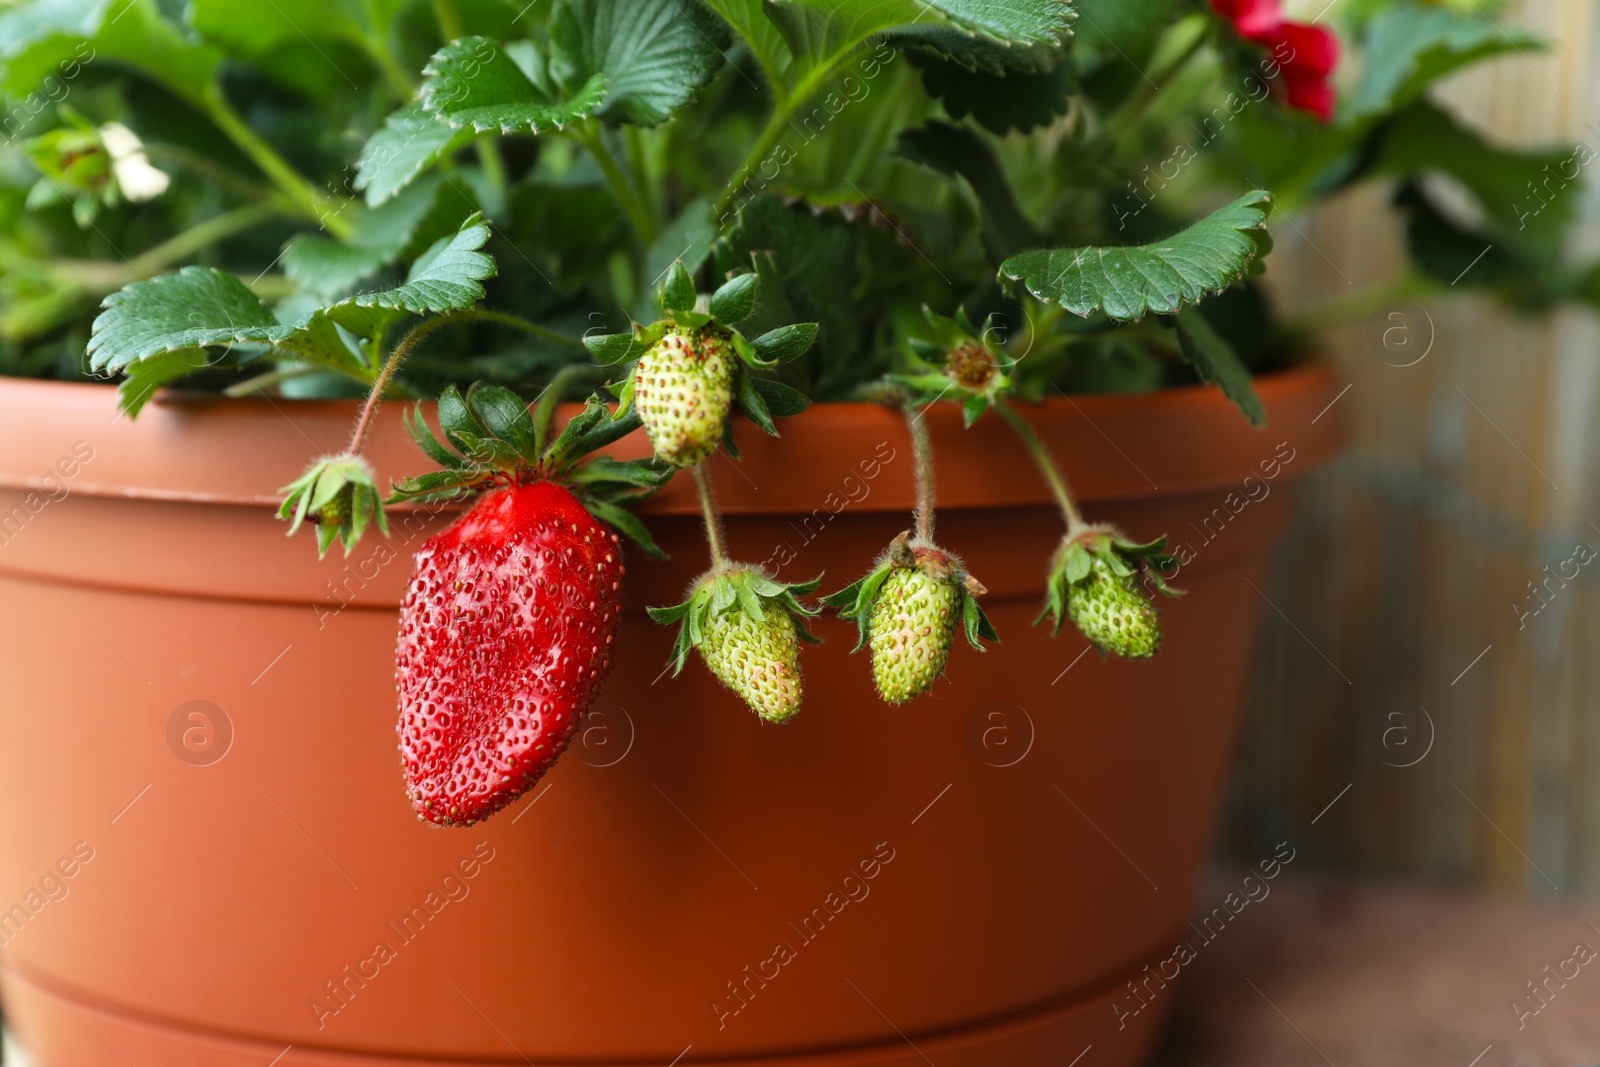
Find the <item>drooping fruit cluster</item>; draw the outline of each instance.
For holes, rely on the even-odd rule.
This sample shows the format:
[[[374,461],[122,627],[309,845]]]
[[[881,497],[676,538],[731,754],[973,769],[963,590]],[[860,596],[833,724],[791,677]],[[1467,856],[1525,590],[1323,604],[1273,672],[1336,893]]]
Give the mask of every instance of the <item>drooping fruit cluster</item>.
[[[418,817],[440,825],[469,825],[496,812],[532,786],[564,750],[612,664],[624,569],[618,536],[594,519],[568,490],[548,481],[489,492],[455,524],[423,544],[403,603],[396,666],[400,706],[399,735],[409,797]]]
[[[1182,595],[1167,584],[1161,571],[1177,562],[1165,553],[1166,537],[1146,544],[1133,543],[1112,528],[1097,525],[1065,539],[1055,555],[1047,583],[1047,601],[1038,621],[1053,618],[1054,631],[1058,633],[1063,619],[1070,619],[1076,628],[1101,651],[1129,658],[1150,658],[1158,651],[1163,637],[1159,614],[1144,591],[1145,584],[1169,596]]]
[[[677,467],[693,467],[716,450],[733,400],[733,382],[737,358],[726,330],[713,325],[697,328],[671,328],[640,357],[635,372],[634,403],[657,456]]]
[[[663,625],[680,624],[672,658],[675,674],[680,673],[692,649],[697,649],[715,677],[742,698],[762,720],[778,725],[789,721],[800,711],[803,701],[803,682],[799,666],[799,642],[815,640],[805,627],[805,620],[818,612],[799,603],[797,597],[812,594],[821,579],[794,585],[781,584],[750,565],[727,565],[708,572],[695,582],[686,601],[672,607],[648,609],[653,619]]]
[[[567,746],[612,665],[624,568],[617,528],[659,555],[640,524],[620,503],[657,489],[671,471],[657,461],[619,462],[602,456],[582,461],[589,453],[640,426],[637,417],[617,419],[595,397],[547,447],[554,402],[531,416],[524,402],[504,389],[479,385],[463,397],[451,387],[441,396],[438,419],[451,448],[436,438],[418,410],[406,424],[419,445],[446,469],[396,484],[394,501],[442,500],[487,490],[470,511],[423,545],[403,603],[396,657],[400,745],[408,795],[419,819],[440,826],[467,826],[504,808],[538,781]]]
[[[875,685],[881,697],[890,704],[902,704],[926,692],[944,671],[958,625],[974,648],[983,652],[982,639],[998,639],[976,598],[986,591],[967,571],[959,558],[934,545],[913,541],[909,530],[895,539],[871,573],[847,588],[823,598],[823,602],[838,609],[843,617],[857,620],[859,631],[857,649],[870,644]]]

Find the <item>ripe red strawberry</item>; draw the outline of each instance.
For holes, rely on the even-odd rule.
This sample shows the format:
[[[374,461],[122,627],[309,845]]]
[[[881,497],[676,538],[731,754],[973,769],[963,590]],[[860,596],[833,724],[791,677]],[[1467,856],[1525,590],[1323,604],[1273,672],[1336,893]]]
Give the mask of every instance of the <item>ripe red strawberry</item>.
[[[410,799],[419,819],[441,825],[469,825],[505,807],[537,782],[568,744],[611,666],[624,569],[618,536],[596,520],[566,488],[543,481],[490,492],[449,528],[428,541],[416,555],[416,570],[403,603],[397,657],[400,744]]]

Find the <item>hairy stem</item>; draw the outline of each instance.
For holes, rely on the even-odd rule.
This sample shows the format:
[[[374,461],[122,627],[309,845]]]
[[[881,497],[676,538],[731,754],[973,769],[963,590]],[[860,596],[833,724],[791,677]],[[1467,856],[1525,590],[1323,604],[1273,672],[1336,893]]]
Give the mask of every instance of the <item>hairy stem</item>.
[[[720,517],[716,509],[707,459],[691,469],[700,501],[708,545],[714,569],[719,570],[726,568],[729,562],[726,551],[724,534]]]
[[[587,349],[583,342],[513,314],[485,309],[466,309],[450,313],[445,317],[449,322],[473,321],[490,323],[516,329],[549,342],[587,353]]]
[[[916,541],[930,547],[934,542],[935,506],[935,487],[934,458],[931,439],[925,420],[926,408],[916,412],[908,405],[903,409],[912,442],[915,467],[916,503],[915,507]]]
[[[591,125],[578,135],[581,142],[595,159],[613,192],[630,219],[643,244],[647,247],[655,240],[655,224],[647,206],[611,151],[605,144],[602,133],[597,126]]]
[[[307,366],[303,365],[284,368],[254,377],[224,389],[222,394],[231,398],[236,398],[254,395],[275,387],[283,382],[314,374],[325,373],[327,368],[320,366]]]
[[[304,216],[325,226],[331,234],[343,240],[353,235],[353,225],[339,214],[343,204],[318,190],[250,127],[229,104],[217,83],[212,82],[205,91],[201,103],[208,116],[256,165]]]
[[[456,313],[439,316],[422,322],[409,331],[395,347],[381,368],[371,387],[369,394],[353,431],[348,451],[353,455],[359,454],[364,446],[371,422],[395,373],[411,352],[425,337],[443,326],[462,320],[466,315]]]
[[[1077,534],[1088,526],[1077,506],[1066,481],[1046,446],[1028,422],[1004,400],[996,400],[994,408],[1014,430],[1027,448],[1050,488],[1060,508],[1067,525],[1069,537]]]

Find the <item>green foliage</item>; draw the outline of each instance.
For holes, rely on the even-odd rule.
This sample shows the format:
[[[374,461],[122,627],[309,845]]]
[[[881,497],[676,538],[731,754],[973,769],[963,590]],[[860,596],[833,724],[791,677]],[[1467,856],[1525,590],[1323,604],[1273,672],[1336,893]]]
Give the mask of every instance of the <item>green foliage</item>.
[[[1362,53],[1353,94],[1328,126],[1297,114],[1268,92],[1240,97],[1264,58],[1199,0],[560,0],[533,7],[412,0],[18,0],[0,10],[0,92],[8,96],[0,154],[0,372],[122,378],[123,407],[134,413],[163,385],[345,397],[382,381],[391,396],[457,396],[486,432],[456,424],[439,448],[504,475],[529,459],[521,418],[498,422],[507,395],[586,397],[609,387],[627,423],[633,365],[665,326],[725,330],[738,356],[734,404],[763,431],[815,399],[882,399],[887,392],[961,406],[970,422],[1004,398],[1041,399],[1060,389],[1134,390],[1195,381],[1215,384],[1254,422],[1264,416],[1249,373],[1270,367],[1296,335],[1273,322],[1251,281],[1269,247],[1267,220],[1367,180],[1395,182],[1417,273],[1441,283],[1487,288],[1521,306],[1600,300],[1600,268],[1573,261],[1566,246],[1586,160],[1571,151],[1497,146],[1426,95],[1440,76],[1539,42],[1456,4],[1360,0],[1329,12]],[[128,143],[159,180],[141,200],[123,193]]]
[[[1116,321],[1136,321],[1149,313],[1172,314],[1244,278],[1271,245],[1264,226],[1271,203],[1270,194],[1256,189],[1163,241],[1135,247],[1058,249],[1027,252],[1006,261],[999,270],[1003,279],[1023,286],[1036,298],[1053,303],[1084,318],[1099,310]]]

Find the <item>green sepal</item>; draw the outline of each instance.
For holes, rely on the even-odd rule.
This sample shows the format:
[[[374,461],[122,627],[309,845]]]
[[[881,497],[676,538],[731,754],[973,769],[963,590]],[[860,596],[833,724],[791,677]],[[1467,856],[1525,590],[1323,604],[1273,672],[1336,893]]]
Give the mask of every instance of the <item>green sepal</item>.
[[[798,637],[814,644],[821,640],[807,630],[806,622],[821,610],[804,605],[796,598],[812,594],[819,586],[823,576],[801,583],[785,583],[769,577],[750,565],[734,565],[704,574],[695,584],[688,599],[677,605],[647,608],[648,615],[659,624],[680,626],[668,661],[675,675],[681,672],[691,652],[703,642],[707,625],[712,617],[730,610],[738,610],[760,621],[772,610],[787,612],[793,620]]]
[[[488,436],[488,432],[471,412],[455,385],[445,387],[439,398],[437,409],[440,425],[449,443],[462,453],[469,456],[472,450],[465,440],[479,441]]]
[[[802,323],[777,328],[761,335],[750,342],[761,365],[772,366],[789,362],[801,357],[812,348],[818,335],[819,327],[817,323]]]
[[[735,400],[738,407],[749,419],[770,436],[780,436],[766,402],[758,389],[755,381],[744,366],[740,365],[735,369]]]
[[[750,317],[755,307],[759,290],[759,275],[751,272],[733,276],[712,294],[710,301],[710,311],[714,318],[725,326],[731,327]]]
[[[465,398],[468,407],[493,437],[511,446],[517,456],[530,465],[537,464],[539,452],[536,427],[526,403],[510,390],[501,386],[477,382],[470,387]]]
[[[290,537],[309,519],[318,525],[319,556],[324,555],[336,540],[341,541],[347,556],[374,521],[382,532],[388,533],[387,518],[377,492],[375,474],[369,463],[358,455],[346,454],[316,459],[299,479],[279,491],[285,494],[277,513],[279,518],[290,521]]]
[[[682,260],[677,260],[670,267],[660,289],[659,302],[662,308],[669,313],[684,314],[693,312],[697,298],[694,282]]]
[[[860,580],[835,593],[820,598],[822,603],[835,608],[842,618],[855,620],[858,626],[858,640],[851,652],[858,652],[866,645],[869,635],[869,620],[872,606],[881,591],[883,585],[899,564],[886,561]]]
[[[664,560],[670,557],[653,539],[644,523],[632,512],[613,502],[593,498],[580,494],[580,500],[594,518],[614,528],[639,546],[650,558]]]
[[[985,640],[998,642],[999,638],[991,622],[979,603],[978,599],[964,589],[960,593],[964,633],[971,647],[980,652],[987,651],[981,642]]]
[[[606,366],[628,363],[637,360],[648,348],[635,333],[584,336],[583,341],[590,354],[598,364]]]
[[[458,470],[463,464],[462,458],[457,454],[446,447],[436,436],[426,421],[420,401],[414,408],[402,413],[402,421],[408,433],[416,444],[431,458],[445,467]]]

